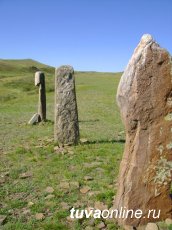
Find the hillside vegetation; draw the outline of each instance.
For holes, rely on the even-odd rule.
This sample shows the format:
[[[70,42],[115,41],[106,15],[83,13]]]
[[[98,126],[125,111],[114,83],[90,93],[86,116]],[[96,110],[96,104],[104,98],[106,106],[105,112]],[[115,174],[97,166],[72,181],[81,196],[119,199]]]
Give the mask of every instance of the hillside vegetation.
[[[0,183],[1,187],[0,194],[0,214],[6,217],[3,227],[6,230],[13,229],[17,230],[22,229],[85,229],[85,227],[90,225],[90,219],[86,219],[71,221],[69,219],[69,209],[72,207],[78,208],[93,207],[97,204],[106,205],[108,208],[112,206],[113,197],[116,192],[116,181],[118,173],[119,165],[122,155],[124,144],[124,128],[121,122],[118,108],[116,104],[115,96],[121,73],[76,72],[75,77],[81,139],[85,139],[84,143],[64,149],[60,152],[56,150],[53,138],[54,96],[54,68],[42,64],[29,59],[27,60],[0,60],[0,137],[1,141],[0,152],[1,156],[0,167]],[[38,96],[38,88],[34,86],[34,74],[37,69],[44,71],[46,78],[47,104],[47,117],[48,121],[39,125],[29,126],[27,122],[37,110]],[[120,229],[113,223],[107,222],[106,225],[108,229]],[[97,227],[101,220],[95,220],[93,225]],[[42,220],[38,220],[37,216],[40,212],[43,216]],[[84,195],[81,191],[85,187],[89,190]],[[51,187],[51,196],[48,197],[49,193],[46,187]],[[92,178],[87,181],[86,176]]]
[[[0,68],[1,78],[3,72],[6,76],[7,75],[13,72],[14,73],[19,72],[17,73],[28,72],[33,72],[37,70],[40,70],[48,72],[52,72],[54,69],[53,67],[46,65],[31,59],[16,59],[18,60],[12,59],[0,59]]]

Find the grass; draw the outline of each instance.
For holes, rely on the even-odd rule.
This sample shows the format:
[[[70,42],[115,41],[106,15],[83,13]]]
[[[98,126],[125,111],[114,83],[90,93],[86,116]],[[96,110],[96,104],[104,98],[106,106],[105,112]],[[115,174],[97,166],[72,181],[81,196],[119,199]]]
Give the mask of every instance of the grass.
[[[8,62],[0,60],[0,112],[0,138],[2,141],[0,148],[1,159],[0,166],[1,184],[0,197],[0,214],[7,216],[6,222],[3,226],[4,230],[37,229],[83,229],[88,226],[90,220],[85,219],[71,222],[66,220],[70,213],[68,209],[72,207],[93,207],[96,202],[101,202],[105,204],[110,208],[116,191],[115,185],[123,150],[124,145],[123,141],[124,137],[119,133],[124,129],[120,118],[119,111],[116,104],[115,96],[121,73],[76,72],[75,76],[81,138],[86,138],[89,142],[78,146],[70,147],[70,151],[65,154],[59,154],[54,151],[53,132],[54,88],[54,69],[43,65],[32,60],[17,61],[9,60]],[[34,72],[35,68],[44,70],[46,77],[47,103],[47,114],[48,122],[33,126],[30,126],[26,123],[37,110],[38,90],[34,85]],[[52,198],[48,199],[45,190],[48,186],[54,189]],[[80,188],[88,185],[91,191],[85,194],[81,194]],[[36,220],[35,213],[43,213],[45,218],[42,220]],[[113,223],[107,223],[108,229],[120,229]],[[69,188],[65,189],[60,187],[62,181],[69,184]],[[30,173],[31,175],[22,180],[21,176],[24,173]],[[88,181],[83,178],[89,175],[93,179]],[[62,208],[63,201],[67,204],[69,208]],[[72,182],[80,184],[78,186],[72,186]],[[95,225],[99,223],[95,220]],[[28,205],[32,202],[31,206]]]

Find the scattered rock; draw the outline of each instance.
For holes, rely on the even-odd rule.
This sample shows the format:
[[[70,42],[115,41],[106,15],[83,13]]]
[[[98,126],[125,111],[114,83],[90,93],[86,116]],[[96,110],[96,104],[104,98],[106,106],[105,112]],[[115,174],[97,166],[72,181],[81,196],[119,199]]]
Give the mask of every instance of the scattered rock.
[[[86,226],[85,230],[93,230],[93,227],[89,226]]]
[[[47,143],[51,143],[54,142],[54,138],[48,138],[46,139]]]
[[[83,204],[79,201],[77,201],[74,205],[75,208],[79,208],[83,206]]]
[[[26,172],[19,175],[20,180],[21,179],[25,179],[31,177],[32,177],[32,173],[30,172]]]
[[[107,226],[103,223],[105,222],[101,222],[96,226],[98,229],[102,229],[106,227]]]
[[[45,217],[43,213],[36,213],[35,216],[36,221],[37,220],[41,220],[45,219]]]
[[[0,215],[0,226],[5,224],[7,217],[8,216],[2,215]]]
[[[91,226],[95,226],[95,219],[93,218],[89,218],[88,225]]]
[[[1,176],[2,177],[4,177],[9,176],[10,172],[8,171],[4,172],[3,172]]]
[[[33,125],[41,121],[41,118],[39,114],[37,113],[35,113],[29,121],[28,124]]]
[[[71,218],[69,215],[67,218],[66,216],[66,220],[69,222],[75,222],[77,220],[75,218]]]
[[[79,186],[79,182],[77,182],[73,181],[75,182],[70,182],[70,187],[73,189],[79,189],[80,185]]]
[[[89,176],[85,176],[84,179],[85,181],[89,181],[93,180],[93,177]]]
[[[158,226],[154,223],[148,223],[146,226],[145,230],[159,230]]]
[[[80,141],[80,143],[85,144],[83,143],[88,143],[88,140],[85,138],[81,138]]]
[[[29,201],[27,205],[30,207],[34,205],[34,203],[30,201],[30,203]]]
[[[102,202],[98,201],[94,203],[95,210],[96,209],[102,210],[109,209],[107,208],[109,207]]]
[[[88,195],[91,196],[97,195],[100,194],[100,191],[89,191]]]
[[[70,165],[69,168],[70,171],[76,171],[76,166],[72,165]]]
[[[67,210],[68,211],[69,210],[71,206],[70,206],[65,202],[61,202],[60,205],[63,210]]]
[[[93,162],[87,163],[87,162],[83,164],[85,168],[90,168],[94,167],[99,166],[103,163],[99,162]]]
[[[50,194],[46,196],[45,199],[46,200],[47,200],[51,199],[55,197],[55,196],[56,195]]]
[[[68,150],[65,148],[64,147],[61,153],[63,155],[68,154]]]
[[[70,150],[68,150],[68,154],[71,155],[75,154],[74,153],[74,151]]]
[[[97,167],[95,170],[100,173],[104,173],[104,169],[103,168]]]
[[[53,216],[53,213],[49,212],[47,213],[47,217],[49,217]]]
[[[22,213],[23,215],[27,215],[31,213],[30,209],[23,208],[25,209],[21,210],[24,211]]]
[[[45,190],[46,193],[53,193],[54,191],[53,187],[49,187],[49,185]]]
[[[54,201],[50,199],[51,200],[45,200],[45,205],[46,207],[50,207],[54,206]]]
[[[59,185],[61,189],[69,189],[70,187],[69,183],[67,182],[60,182],[60,185]]]
[[[172,225],[172,219],[168,218],[165,220],[166,225],[167,224],[168,225]]]
[[[84,188],[83,186],[80,190],[81,193],[84,194],[85,194],[90,191],[90,187],[86,186]]]
[[[61,146],[56,146],[55,145],[54,150],[56,153],[64,155],[68,153],[68,150],[65,148]]]
[[[58,152],[60,148],[58,147],[60,146],[55,146],[54,149],[54,151]]]

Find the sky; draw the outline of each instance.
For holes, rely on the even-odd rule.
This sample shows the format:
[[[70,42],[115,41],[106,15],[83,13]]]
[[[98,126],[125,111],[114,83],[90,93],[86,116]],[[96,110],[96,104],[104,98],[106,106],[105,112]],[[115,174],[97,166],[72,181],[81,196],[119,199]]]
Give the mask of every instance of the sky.
[[[19,59],[30,58],[55,67],[65,64],[72,65],[75,70],[88,71],[118,72],[124,70],[134,50],[143,34],[147,33],[151,34],[158,43],[172,54],[172,0],[100,0],[0,0],[0,58],[5,59]]]

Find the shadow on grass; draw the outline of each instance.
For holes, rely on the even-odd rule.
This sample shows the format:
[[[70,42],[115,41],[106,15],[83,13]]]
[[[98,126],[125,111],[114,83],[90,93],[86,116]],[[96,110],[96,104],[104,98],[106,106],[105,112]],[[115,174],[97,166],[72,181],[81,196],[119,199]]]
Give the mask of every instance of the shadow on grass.
[[[86,123],[93,122],[97,122],[101,120],[97,119],[91,119],[93,120],[89,119],[91,120],[79,120],[80,123]]]
[[[102,138],[102,140],[88,141],[84,143],[80,143],[83,145],[94,144],[98,144],[113,143],[125,143],[125,139],[121,139],[117,140],[113,139],[114,140],[105,140],[107,139],[103,140]]]

